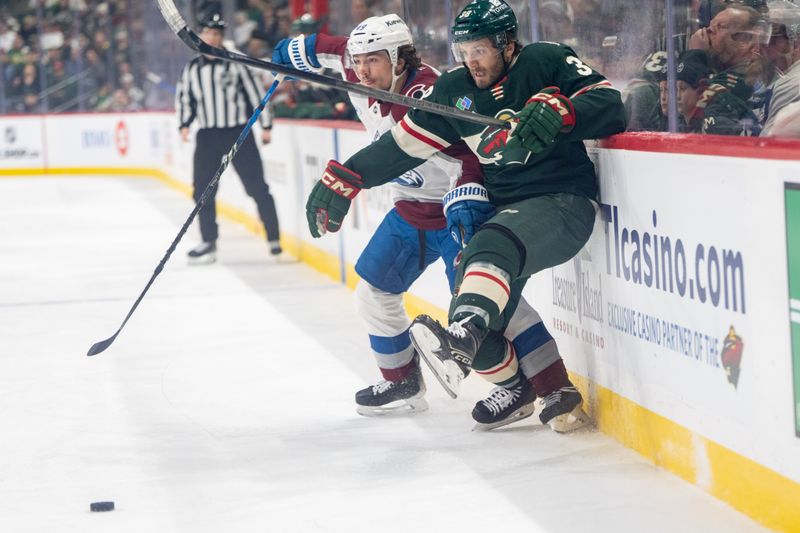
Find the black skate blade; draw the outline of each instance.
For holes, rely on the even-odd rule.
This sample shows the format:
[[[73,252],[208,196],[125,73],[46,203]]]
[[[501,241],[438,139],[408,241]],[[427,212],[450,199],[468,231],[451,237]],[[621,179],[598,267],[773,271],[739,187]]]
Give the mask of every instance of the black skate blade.
[[[411,333],[410,338],[415,349],[431,371],[445,391],[452,399],[456,399],[458,395],[458,386],[465,376],[461,377],[455,387],[445,378],[447,373],[443,362],[438,359],[435,355],[430,355],[417,341],[413,333],[414,329],[420,331],[429,339],[431,334],[428,329],[423,325],[412,324],[410,329]]]
[[[383,406],[368,406],[358,405],[356,409],[357,414],[366,417],[397,417],[414,415],[428,410],[429,406],[427,400],[421,397],[413,397],[406,400],[399,400],[390,404]]]
[[[426,363],[426,365],[436,378],[443,388],[448,395],[453,399],[457,399],[457,392],[453,391],[449,385],[439,374],[437,370],[433,366],[426,356],[420,352],[422,360]]]
[[[582,404],[580,404],[568,413],[556,416],[547,423],[551,428],[554,431],[558,433],[569,433],[588,426],[592,423],[591,418],[582,410]]]

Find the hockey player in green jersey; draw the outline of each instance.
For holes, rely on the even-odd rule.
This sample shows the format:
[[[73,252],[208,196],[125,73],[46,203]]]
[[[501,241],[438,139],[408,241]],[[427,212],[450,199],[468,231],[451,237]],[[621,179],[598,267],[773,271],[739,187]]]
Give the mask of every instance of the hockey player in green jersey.
[[[412,111],[388,132],[341,165],[330,165],[310,194],[306,207],[309,228],[315,237],[338,230],[353,198],[360,189],[378,186],[414,167],[462,138],[478,158],[485,172],[485,186],[498,213],[480,227],[463,252],[446,328],[427,316],[418,316],[411,328],[412,342],[448,391],[454,392],[472,367],[475,359],[494,352],[528,278],[535,273],[569,260],[585,245],[593,229],[596,209],[597,179],[582,141],[624,131],[625,114],[620,95],[602,75],[583,63],[569,47],[556,43],[541,42],[522,47],[516,37],[517,21],[512,9],[502,0],[474,0],[460,12],[452,29],[453,52],[462,65],[439,77],[428,100],[509,121],[513,128],[486,127],[418,110]],[[544,424],[572,413],[579,417],[581,396],[569,382],[564,366],[537,395],[545,397],[545,407],[539,416]]]

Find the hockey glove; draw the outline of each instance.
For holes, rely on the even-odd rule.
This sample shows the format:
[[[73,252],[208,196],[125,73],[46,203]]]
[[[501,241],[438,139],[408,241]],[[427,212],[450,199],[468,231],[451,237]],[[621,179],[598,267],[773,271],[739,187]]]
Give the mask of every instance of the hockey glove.
[[[555,87],[547,87],[529,99],[518,115],[519,123],[512,133],[506,148],[514,148],[520,146],[534,154],[540,153],[551,146],[559,133],[565,133],[571,131],[575,124],[575,113],[574,108],[569,98],[559,93],[559,89]]]
[[[302,34],[297,37],[283,39],[276,44],[273,50],[271,61],[274,63],[285,66],[290,66],[301,71],[320,73],[323,69],[318,61],[315,50],[317,35],[313,34],[306,36]]]
[[[454,188],[443,197],[443,207],[449,231],[452,237],[463,249],[480,226],[495,214],[495,210],[489,200],[487,191],[481,184],[470,183]]]
[[[351,202],[361,190],[363,183],[361,176],[331,159],[328,164],[321,179],[313,187],[306,204],[306,212],[309,229],[313,237],[318,238],[328,232],[337,232],[341,227],[342,222],[350,207]]]

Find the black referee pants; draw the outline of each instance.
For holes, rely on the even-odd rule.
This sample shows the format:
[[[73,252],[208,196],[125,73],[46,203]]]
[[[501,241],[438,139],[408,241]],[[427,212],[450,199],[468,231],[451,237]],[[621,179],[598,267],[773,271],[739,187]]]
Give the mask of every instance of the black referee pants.
[[[274,200],[265,181],[262,161],[252,132],[250,132],[233,159],[232,163],[241,180],[246,192],[256,203],[258,212],[267,234],[267,241],[278,241],[280,236],[278,220]],[[241,127],[233,128],[214,128],[200,129],[197,134],[194,158],[194,199],[197,203],[219,167],[223,155],[232,147],[241,132]],[[199,212],[200,233],[204,242],[215,242],[218,237],[218,227],[216,221],[216,206],[214,201],[218,185]]]

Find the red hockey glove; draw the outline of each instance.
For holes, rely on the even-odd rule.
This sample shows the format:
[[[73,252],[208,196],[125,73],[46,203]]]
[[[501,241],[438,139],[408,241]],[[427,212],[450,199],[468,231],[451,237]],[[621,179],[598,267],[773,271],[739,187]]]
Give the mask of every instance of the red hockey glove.
[[[574,108],[569,98],[561,94],[557,87],[547,87],[530,98],[518,115],[519,123],[512,133],[506,148],[513,148],[515,144],[524,148],[534,154],[544,151],[554,143],[557,135],[571,131],[575,124],[575,113]]]
[[[318,238],[328,232],[337,232],[341,227],[342,222],[348,211],[352,201],[360,191],[363,185],[362,177],[332,159],[328,164],[321,179],[314,186],[307,200],[306,211],[308,226],[313,237]]]

